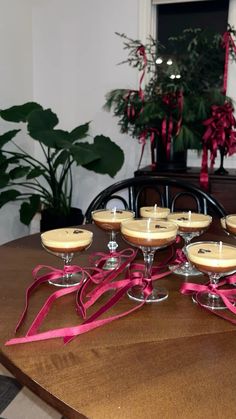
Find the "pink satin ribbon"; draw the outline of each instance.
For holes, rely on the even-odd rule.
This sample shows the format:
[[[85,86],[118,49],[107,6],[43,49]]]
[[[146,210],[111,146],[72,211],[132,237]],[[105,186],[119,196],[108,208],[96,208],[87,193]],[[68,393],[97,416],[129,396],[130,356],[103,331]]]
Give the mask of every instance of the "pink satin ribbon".
[[[11,339],[5,343],[6,346],[55,338],[62,337],[65,343],[69,342],[75,337],[127,315],[142,307],[151,292],[153,288],[152,281],[160,279],[170,274],[168,269],[163,272],[163,269],[167,267],[168,262],[174,258],[174,248],[172,245],[170,253],[164,261],[153,267],[153,274],[151,280],[144,278],[144,265],[133,262],[137,252],[132,249],[125,249],[124,251],[113,253],[121,259],[119,267],[109,272],[105,272],[98,267],[81,268],[75,265],[66,269],[66,273],[74,274],[72,273],[80,272],[84,277],[81,283],[77,285],[55,291],[48,298],[40,310],[31,324],[25,336]],[[80,325],[55,329],[39,333],[38,331],[49,311],[54,301],[63,296],[76,292],[76,306],[77,312],[86,320]],[[56,279],[64,274],[65,270],[56,269],[50,266],[38,265],[33,271],[34,282],[27,288],[25,298],[25,306],[16,327],[15,332],[19,329],[27,313],[30,297],[35,288],[41,284],[50,280]],[[138,285],[142,287],[145,297],[144,301],[127,311],[104,319],[97,319],[104,313],[117,303],[124,294],[131,288]],[[94,313],[90,317],[86,318],[88,309],[105,293],[111,290],[115,291],[111,298],[101,307]],[[96,253],[94,257],[98,265],[111,256],[101,253]],[[128,267],[124,279],[116,281],[113,280]],[[50,272],[38,277],[38,273],[43,269],[47,269]]]
[[[203,285],[192,283],[183,283],[180,289],[180,292],[185,295],[194,294],[197,302],[201,307],[222,318],[236,325],[236,319],[233,319],[218,310],[211,309],[201,304],[201,303],[198,299],[198,295],[202,293],[202,292],[215,294],[220,297],[223,301],[225,305],[229,310],[231,312],[236,315],[236,305],[235,307],[236,299],[236,288],[221,289],[219,288],[223,286],[229,284],[236,284],[236,275],[233,275],[226,277],[217,284],[212,284],[208,283]]]

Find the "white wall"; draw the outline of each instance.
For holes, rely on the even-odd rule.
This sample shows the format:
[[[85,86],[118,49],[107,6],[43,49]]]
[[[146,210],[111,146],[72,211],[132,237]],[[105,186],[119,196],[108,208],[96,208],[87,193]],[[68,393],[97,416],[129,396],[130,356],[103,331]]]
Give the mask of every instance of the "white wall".
[[[0,74],[0,108],[3,109],[19,103],[23,103],[32,99],[33,94],[32,85],[32,39],[31,0],[0,0],[0,49],[1,53]],[[19,220],[18,205],[14,204],[10,204],[0,209],[0,243],[2,243],[23,235],[28,234],[29,229],[21,224]],[[8,128],[8,124],[1,121],[0,133],[5,132]]]
[[[114,31],[123,32],[133,38],[138,38],[140,33],[139,3],[146,0],[5,0],[0,0],[0,38],[1,54],[0,77],[0,107],[4,108],[33,99],[45,106],[51,107],[59,116],[61,128],[70,129],[79,124],[91,120],[91,134],[102,133],[109,136],[123,148],[126,157],[124,166],[114,180],[125,178],[132,175],[137,166],[140,154],[140,146],[137,141],[119,132],[116,119],[109,113],[102,110],[106,92],[118,87],[136,88],[138,79],[135,71],[127,66],[116,65],[126,56],[121,40],[115,35]],[[85,209],[94,195],[113,181],[109,176],[96,175],[79,167],[75,172],[75,184],[74,205]],[[28,233],[29,230],[20,224],[15,206],[9,206],[0,210],[0,243],[4,242]],[[236,0],[231,0],[230,12],[234,23],[236,21]],[[235,91],[235,75],[229,78],[230,90]],[[143,165],[150,163],[147,146]],[[194,164],[196,157],[190,157],[190,164]],[[2,126],[1,132],[5,131],[6,126]],[[227,158],[227,164],[234,165]]]

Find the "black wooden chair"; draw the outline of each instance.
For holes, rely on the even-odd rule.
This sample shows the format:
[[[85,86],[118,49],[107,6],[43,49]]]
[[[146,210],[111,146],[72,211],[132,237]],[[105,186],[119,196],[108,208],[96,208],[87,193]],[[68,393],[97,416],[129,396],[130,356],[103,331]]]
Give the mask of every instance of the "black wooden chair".
[[[226,211],[222,205],[212,196],[193,184],[165,177],[149,176],[141,176],[116,182],[99,193],[90,204],[85,213],[85,223],[91,223],[92,219],[91,214],[93,210],[104,208],[111,208],[113,207],[129,209],[135,212],[136,217],[139,217],[139,208],[142,206],[151,206],[156,204],[159,206],[168,207],[172,211],[190,211],[199,212],[213,216],[222,217],[226,215]]]

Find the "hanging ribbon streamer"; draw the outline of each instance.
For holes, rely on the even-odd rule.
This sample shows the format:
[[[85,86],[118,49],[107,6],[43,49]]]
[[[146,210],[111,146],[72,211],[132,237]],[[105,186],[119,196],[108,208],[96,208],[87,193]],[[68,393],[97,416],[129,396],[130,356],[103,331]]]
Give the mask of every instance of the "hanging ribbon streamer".
[[[222,41],[223,46],[225,49],[225,61],[224,68],[223,87],[223,94],[226,94],[227,88],[228,74],[228,70],[230,51],[230,49],[231,47],[235,55],[236,53],[236,46],[234,41],[232,37],[232,35],[230,31],[226,31],[223,36],[223,43]]]
[[[167,159],[169,160],[171,156],[171,143],[172,139],[178,135],[180,131],[182,123],[183,101],[183,91],[177,91],[179,92],[165,94],[162,99],[164,104],[168,107],[167,116],[164,117],[161,126],[161,136],[164,147],[165,147]],[[177,111],[177,123],[175,120],[174,122],[173,113]]]
[[[211,169],[214,165],[216,156],[217,156],[217,151],[219,147],[223,147],[225,155],[233,155],[236,151],[236,131],[234,130],[236,127],[236,121],[234,115],[233,116],[234,109],[231,103],[225,101],[225,104],[221,106],[213,105],[211,108],[211,117],[204,121],[203,124],[206,128],[205,132],[202,138],[203,144],[202,164],[200,176],[200,183],[201,187],[207,190],[209,178],[208,177],[208,149],[210,152],[210,159]]]
[[[200,186],[207,191],[209,188],[208,161],[208,149],[210,152],[210,162],[211,168],[213,168],[217,154],[218,147],[222,147],[224,151],[224,155],[233,155],[236,151],[236,133],[234,130],[236,126],[234,115],[234,109],[231,103],[226,101],[223,106],[212,105],[211,110],[212,116],[202,123],[206,126],[206,130],[202,138],[203,144],[202,163],[200,177]],[[223,86],[222,90],[224,95],[226,96],[228,76],[228,69],[230,53],[231,48],[236,55],[236,46],[231,34],[230,29],[223,34],[222,45],[225,49],[225,57],[223,81]]]

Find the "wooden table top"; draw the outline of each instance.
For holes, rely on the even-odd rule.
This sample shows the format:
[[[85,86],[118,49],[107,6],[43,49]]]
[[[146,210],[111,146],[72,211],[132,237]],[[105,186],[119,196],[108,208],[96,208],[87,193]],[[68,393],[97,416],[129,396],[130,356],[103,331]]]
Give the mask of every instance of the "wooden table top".
[[[57,409],[68,418],[112,419],[163,418],[218,418],[231,419],[236,416],[235,390],[236,386],[236,341],[235,326],[202,309],[191,301],[191,297],[181,295],[179,291],[183,278],[173,274],[159,282],[169,289],[169,298],[160,304],[147,304],[132,314],[80,336],[67,345],[63,345],[62,339],[56,339],[5,347],[4,342],[13,336],[14,328],[24,305],[24,290],[32,282],[31,271],[38,264],[50,264],[60,266],[60,260],[44,251],[41,246],[39,234],[37,234],[11,242],[0,247],[1,261],[1,312],[0,335],[1,342],[0,361],[24,384]],[[74,296],[70,295],[57,300],[42,326],[42,330],[78,324],[78,317],[75,311]],[[29,313],[19,335],[23,334],[46,298],[55,288],[48,284],[43,284],[35,291],[30,301]],[[88,251],[74,257],[74,263],[82,265],[87,262],[87,255],[93,251],[106,249],[107,235],[98,230],[95,226],[85,226],[94,231],[94,243]],[[201,240],[209,239],[233,242],[217,225],[201,236]],[[117,306],[113,307],[109,314],[113,314],[133,307],[135,303],[124,296]],[[195,281],[204,282],[206,278],[199,276]],[[119,239],[120,248],[128,246]]]

